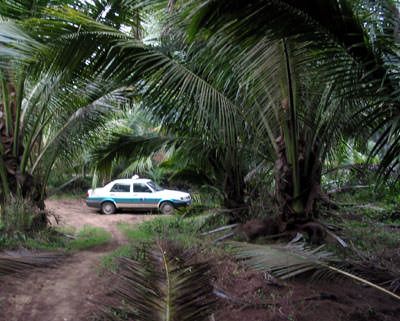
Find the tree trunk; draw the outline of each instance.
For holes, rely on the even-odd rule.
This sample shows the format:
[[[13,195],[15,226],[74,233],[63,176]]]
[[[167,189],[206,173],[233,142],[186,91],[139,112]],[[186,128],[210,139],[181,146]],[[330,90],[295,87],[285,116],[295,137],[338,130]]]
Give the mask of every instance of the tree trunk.
[[[300,194],[296,199],[294,188],[295,181],[293,175],[291,164],[289,164],[286,157],[285,144],[283,137],[281,135],[277,140],[277,144],[279,152],[275,165],[275,169],[276,183],[275,188],[276,198],[280,208],[280,212],[284,221],[304,221],[312,219],[316,215],[315,210],[315,201],[320,196],[321,170],[321,162],[319,159],[316,145],[309,149],[306,148],[306,143],[303,139],[298,141],[298,163],[300,176],[299,183]],[[309,150],[309,154],[306,156],[307,150]]]
[[[41,184],[31,175],[21,170],[21,161],[24,150],[21,136],[19,128],[20,124],[19,118],[21,98],[15,87],[5,74],[2,74],[2,80],[0,110],[0,165],[1,187],[0,201],[2,208],[17,198],[21,198],[29,201],[37,209],[32,209],[32,213],[39,214],[34,217],[35,224],[42,226],[45,219],[41,213],[44,208],[44,203],[41,191]]]
[[[224,193],[224,207],[231,211],[231,216],[230,222],[234,223],[238,222],[242,222],[246,221],[248,208],[245,201],[245,186],[244,177],[241,172],[236,171],[234,169],[225,172],[225,176],[223,189]]]

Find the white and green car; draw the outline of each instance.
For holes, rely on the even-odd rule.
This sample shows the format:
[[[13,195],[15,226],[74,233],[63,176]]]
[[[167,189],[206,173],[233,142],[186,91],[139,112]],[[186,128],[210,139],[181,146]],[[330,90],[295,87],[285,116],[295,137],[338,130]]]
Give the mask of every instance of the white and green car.
[[[164,189],[159,186],[149,179],[145,179],[134,176],[132,179],[119,179],[111,182],[101,188],[92,189],[88,190],[86,204],[90,207],[98,208],[104,214],[111,214],[115,213],[117,209],[137,209],[150,210],[159,209],[162,214],[171,214],[176,207],[186,206],[191,204],[191,198],[190,194],[184,192]]]

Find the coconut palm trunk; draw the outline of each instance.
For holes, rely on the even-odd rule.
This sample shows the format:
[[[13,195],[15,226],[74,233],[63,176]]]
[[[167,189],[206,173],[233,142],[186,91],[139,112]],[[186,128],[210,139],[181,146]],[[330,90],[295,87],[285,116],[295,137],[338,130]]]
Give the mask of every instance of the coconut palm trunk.
[[[1,155],[0,164],[1,186],[1,201],[4,202],[11,196],[17,196],[29,199],[40,209],[44,208],[43,198],[40,194],[40,184],[36,182],[33,176],[26,172],[21,166],[25,151],[21,134],[21,106],[22,102],[23,86],[25,78],[23,76],[15,85],[10,76],[3,71],[1,82],[1,95],[2,99],[0,105],[1,116],[0,119],[0,141],[1,139],[0,150]]]
[[[223,195],[224,197],[223,204],[225,208],[231,211],[230,217],[232,222],[241,222],[245,218],[248,209],[247,205],[245,201],[245,188],[244,175],[236,170],[225,171],[224,177],[223,188]]]
[[[306,146],[304,146],[304,141],[299,141],[299,153],[296,155],[298,164],[299,177],[293,175],[293,165],[288,161],[287,156],[286,147],[284,139],[280,136],[277,141],[279,148],[279,152],[278,157],[275,163],[275,191],[276,199],[280,208],[280,213],[285,221],[295,220],[300,221],[311,219],[315,216],[314,206],[316,202],[321,195],[320,187],[321,181],[321,161],[315,152],[314,148],[310,150],[308,155],[305,154],[306,150]]]

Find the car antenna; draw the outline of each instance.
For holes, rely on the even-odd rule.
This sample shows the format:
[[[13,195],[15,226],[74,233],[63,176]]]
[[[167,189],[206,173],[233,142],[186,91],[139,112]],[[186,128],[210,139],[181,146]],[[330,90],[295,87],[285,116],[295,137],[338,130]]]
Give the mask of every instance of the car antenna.
[[[134,180],[134,179],[138,179],[139,177],[139,176],[135,174],[136,175],[133,175],[131,179]]]

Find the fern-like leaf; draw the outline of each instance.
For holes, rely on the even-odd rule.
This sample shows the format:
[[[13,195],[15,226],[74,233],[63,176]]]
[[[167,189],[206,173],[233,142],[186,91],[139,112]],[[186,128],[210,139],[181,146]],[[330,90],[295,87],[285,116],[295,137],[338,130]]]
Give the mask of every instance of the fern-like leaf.
[[[54,265],[62,256],[62,254],[56,253],[30,253],[26,254],[20,254],[16,255],[6,254],[0,254],[0,277],[10,274],[19,273],[25,270],[31,269],[37,267],[50,267]]]
[[[140,262],[125,258],[120,258],[119,273],[120,281],[115,292],[115,298],[124,304],[112,307],[113,313],[107,313],[107,320],[120,320],[118,315],[123,315],[138,321],[199,321],[208,319],[213,305],[212,292],[208,274],[209,268],[207,264],[199,263],[191,263],[190,257],[181,250],[166,242],[158,242],[146,255],[146,262]]]
[[[260,245],[237,242],[230,243],[234,250],[236,257],[243,260],[246,265],[257,270],[266,271],[279,278],[286,279],[297,276],[304,273],[313,271],[320,272],[326,272],[329,277],[333,273],[339,274],[366,285],[370,286],[395,298],[400,300],[400,296],[378,285],[335,266],[340,261],[331,254],[323,249],[323,246],[313,249],[308,247],[303,244],[284,244]],[[322,275],[319,272],[319,277]]]

